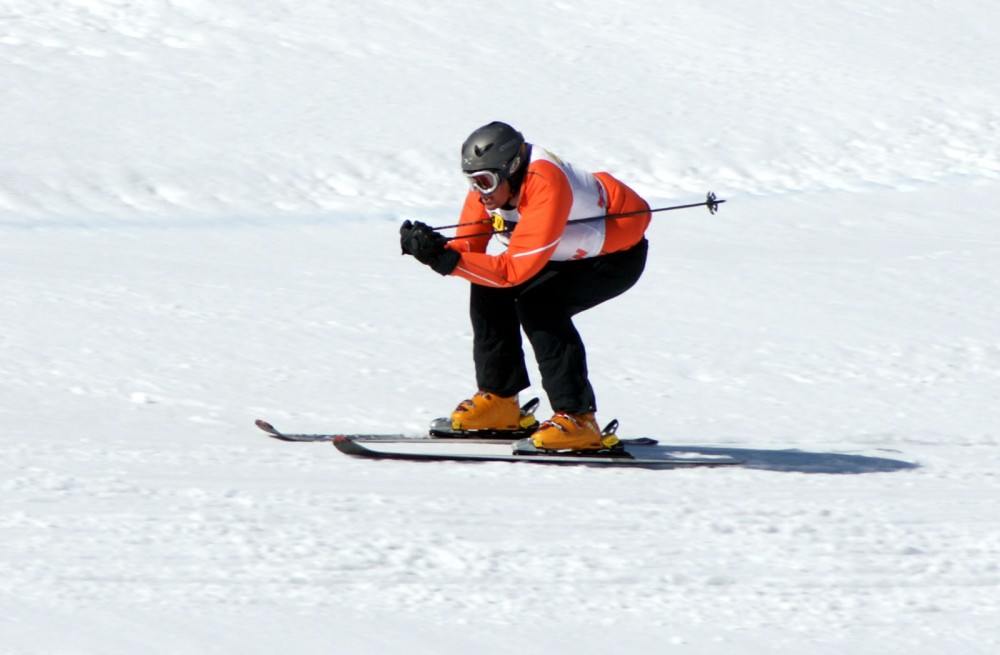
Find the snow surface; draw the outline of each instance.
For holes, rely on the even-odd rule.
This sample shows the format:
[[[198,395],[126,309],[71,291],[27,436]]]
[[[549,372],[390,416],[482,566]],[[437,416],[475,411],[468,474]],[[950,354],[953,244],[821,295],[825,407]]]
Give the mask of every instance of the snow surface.
[[[1000,237],[996,206],[1000,198],[1000,5],[994,0],[817,0],[813,2],[458,2],[271,0],[0,0],[0,446],[0,653],[844,653],[1000,653]],[[635,471],[361,461],[339,455],[327,444],[279,444],[252,427],[257,416],[292,431],[405,431],[413,434],[473,391],[465,282],[439,277],[398,252],[396,227],[403,218],[453,223],[466,189],[457,170],[459,144],[472,129],[495,118],[513,122],[529,137],[585,168],[612,171],[658,205],[698,202],[709,189],[728,201],[715,217],[700,209],[656,215],[647,274],[629,294],[580,316],[603,420],[619,417],[623,433],[744,455],[752,465],[738,470]]]

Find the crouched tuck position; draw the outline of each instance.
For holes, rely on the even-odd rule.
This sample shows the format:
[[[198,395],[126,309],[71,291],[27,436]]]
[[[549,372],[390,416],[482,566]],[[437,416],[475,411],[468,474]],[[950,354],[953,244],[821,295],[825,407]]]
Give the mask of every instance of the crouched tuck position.
[[[462,169],[470,184],[455,239],[449,240],[423,223],[406,221],[400,229],[402,250],[443,275],[461,276],[471,282],[470,305],[478,392],[450,415],[454,430],[531,431],[535,447],[547,450],[599,450],[616,444],[613,434],[603,437],[595,419],[596,399],[589,378],[584,345],[571,317],[631,289],[644,270],[648,244],[644,235],[650,221],[649,205],[630,188],[607,173],[583,171],[536,144],[526,143],[521,133],[505,123],[493,122],[474,131],[462,145]],[[538,425],[533,416],[522,416],[517,394],[530,385],[521,340],[522,328],[532,347],[554,417]],[[506,248],[499,254],[487,254],[487,244],[495,236]]]

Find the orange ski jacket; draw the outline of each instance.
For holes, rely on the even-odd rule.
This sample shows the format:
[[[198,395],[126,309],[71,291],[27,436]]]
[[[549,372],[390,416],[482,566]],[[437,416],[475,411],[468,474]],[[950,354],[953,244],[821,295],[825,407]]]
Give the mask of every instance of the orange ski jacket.
[[[535,145],[521,189],[516,208],[486,211],[476,190],[470,190],[464,205],[456,238],[447,245],[461,254],[460,260],[452,273],[480,285],[498,287],[514,286],[530,280],[550,261],[565,261],[599,256],[628,249],[640,242],[651,220],[649,213],[568,225],[569,220],[612,214],[649,210],[649,205],[635,191],[606,172],[590,173],[579,169]],[[496,236],[506,247],[505,251],[495,255],[486,253],[491,236]],[[494,234],[482,234],[493,224]]]

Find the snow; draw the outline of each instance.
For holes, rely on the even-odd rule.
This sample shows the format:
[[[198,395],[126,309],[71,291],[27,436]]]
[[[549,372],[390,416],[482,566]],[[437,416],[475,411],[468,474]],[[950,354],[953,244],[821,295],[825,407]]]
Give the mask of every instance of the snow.
[[[1000,237],[994,204],[1000,197],[1000,5],[987,0],[783,3],[511,2],[482,8],[461,2],[269,0],[2,0],[0,9],[0,419],[0,653],[801,653],[996,653],[1000,647],[1000,303]],[[742,455],[751,465],[738,469],[647,471],[361,461],[338,454],[328,445],[271,441],[251,424],[259,416],[292,431],[418,432],[473,391],[465,281],[441,278],[398,252],[396,228],[405,218],[452,224],[466,190],[457,169],[458,145],[473,128],[497,118],[584,168],[611,171],[659,206],[699,201],[709,189],[728,201],[714,217],[699,208],[655,216],[647,272],[631,293],[580,316],[602,419],[620,418],[624,434]]]

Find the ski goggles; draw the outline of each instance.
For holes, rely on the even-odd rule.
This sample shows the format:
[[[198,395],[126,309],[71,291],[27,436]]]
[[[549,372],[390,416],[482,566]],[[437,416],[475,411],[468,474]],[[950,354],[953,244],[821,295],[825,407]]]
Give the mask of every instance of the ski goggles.
[[[491,194],[497,189],[502,180],[498,172],[493,170],[484,170],[464,174],[469,181],[472,189],[482,194]]]

